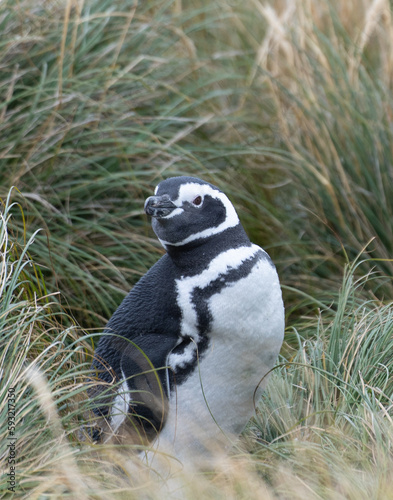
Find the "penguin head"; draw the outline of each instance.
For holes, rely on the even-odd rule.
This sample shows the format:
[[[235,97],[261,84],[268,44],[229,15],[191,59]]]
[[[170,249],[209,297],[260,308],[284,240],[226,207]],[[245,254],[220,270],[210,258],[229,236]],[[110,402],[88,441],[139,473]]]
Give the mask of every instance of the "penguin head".
[[[166,179],[157,186],[153,195],[145,200],[145,212],[152,217],[152,227],[162,245],[166,248],[170,245],[179,247],[194,242],[201,242],[221,233],[227,229],[239,225],[239,220],[237,214],[232,204],[224,193],[213,185],[197,178],[181,176]]]

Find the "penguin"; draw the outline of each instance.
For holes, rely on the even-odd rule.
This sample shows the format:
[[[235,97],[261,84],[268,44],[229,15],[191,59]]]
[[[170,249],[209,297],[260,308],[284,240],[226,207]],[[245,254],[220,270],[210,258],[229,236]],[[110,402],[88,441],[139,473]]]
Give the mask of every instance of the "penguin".
[[[275,266],[266,251],[250,241],[229,198],[218,187],[195,177],[181,176],[164,179],[145,202],[144,210],[152,219],[152,228],[166,252],[135,285],[110,319],[96,347],[92,367],[94,386],[90,391],[95,413],[105,421],[112,434],[118,434],[123,427],[132,428],[135,436],[150,447],[146,460],[151,461],[161,452],[181,462],[205,456],[214,447],[229,447],[253,415],[255,398],[265,387],[268,374],[276,362],[284,337],[284,308],[279,280]],[[95,435],[96,440],[102,439],[102,428]]]

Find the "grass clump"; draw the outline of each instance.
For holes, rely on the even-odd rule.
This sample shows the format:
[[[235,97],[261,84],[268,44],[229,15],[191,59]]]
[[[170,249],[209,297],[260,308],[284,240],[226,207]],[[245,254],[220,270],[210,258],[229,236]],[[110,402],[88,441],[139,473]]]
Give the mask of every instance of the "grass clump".
[[[170,7],[159,3],[136,7],[135,2],[70,2],[58,5],[51,2],[35,7],[28,0],[17,3],[2,2],[0,22],[3,35],[3,49],[0,54],[2,68],[1,93],[1,150],[0,175],[4,181],[2,195],[14,184],[23,194],[29,234],[41,227],[34,250],[42,266],[46,281],[52,289],[61,288],[69,311],[87,326],[101,326],[103,319],[109,317],[129,288],[159,256],[158,246],[146,230],[143,209],[144,199],[173,163],[179,162],[170,172],[207,173],[194,156],[177,144],[210,118],[204,111],[191,113],[194,89],[189,82],[189,74],[194,71],[189,59],[192,44],[170,18]],[[187,86],[187,95],[180,88],[181,81]]]
[[[338,288],[344,263],[355,258],[367,246],[369,262],[385,276],[391,276],[391,216],[391,68],[390,52],[392,20],[387,0],[370,4],[357,0],[345,3],[323,0],[312,6],[309,2],[242,3],[220,2],[202,3],[156,2],[141,5],[134,2],[69,2],[62,6],[49,2],[33,9],[29,0],[2,3],[3,49],[0,53],[2,105],[0,174],[4,180],[3,197],[11,185],[17,185],[24,196],[29,234],[42,227],[46,231],[37,235],[36,253],[50,288],[61,288],[67,309],[87,327],[101,327],[132,285],[161,254],[147,226],[142,209],[144,199],[162,177],[187,173],[218,183],[234,201],[251,239],[269,250],[286,284],[313,295]],[[373,291],[380,297],[391,295],[391,281],[384,278],[373,282]],[[289,311],[299,300],[288,289],[285,293]]]
[[[179,484],[184,484],[184,498],[194,498],[197,494],[207,498],[337,498],[358,498],[365,490],[372,496],[377,490],[379,498],[389,498],[392,480],[387,471],[392,467],[392,402],[393,382],[391,361],[393,321],[393,306],[362,298],[362,290],[367,284],[366,278],[359,280],[355,277],[356,267],[365,266],[364,262],[347,267],[339,297],[322,308],[319,316],[307,318],[297,328],[298,347],[281,359],[258,406],[256,419],[250,424],[244,436],[249,455],[243,445],[234,449],[229,458],[218,457],[210,473],[181,476]],[[29,256],[32,243],[13,231],[12,215],[21,208],[8,198],[4,207],[1,227],[3,266],[9,272],[2,275],[2,297],[11,299],[1,301],[2,330],[0,368],[2,376],[0,408],[1,468],[0,490],[4,498],[10,497],[8,478],[9,440],[7,395],[12,388],[16,396],[16,415],[17,487],[14,498],[25,498],[66,496],[82,498],[138,498],[144,493],[155,499],[165,497],[165,491],[134,462],[133,444],[92,446],[88,441],[79,441],[79,430],[85,419],[88,406],[86,400],[87,376],[92,352],[91,337],[84,335],[76,325],[65,329],[62,325],[63,312],[55,297],[40,295],[28,271],[37,267]]]
[[[78,442],[77,432],[86,417],[85,380],[93,349],[93,336],[81,328],[101,328],[134,282],[157,260],[161,252],[142,211],[143,201],[158,181],[173,174],[194,174],[217,184],[231,197],[252,240],[268,249],[279,269],[284,289],[288,320],[286,347],[246,435],[251,455],[241,451],[226,461],[218,461],[210,475],[183,478],[188,485],[185,497],[226,498],[390,498],[392,459],[392,226],[392,21],[390,1],[382,0],[263,2],[191,2],[78,1],[33,3],[23,0],[0,3],[0,196],[3,200],[0,234],[1,256],[0,283],[0,492],[7,498],[8,448],[7,393],[15,388],[17,411],[18,490],[14,497],[140,498],[141,494],[163,498],[156,484],[136,471],[131,456],[132,447],[94,446]]]
[[[393,374],[392,357],[393,309],[391,304],[384,306],[377,302],[362,299],[361,289],[366,285],[366,278],[355,280],[354,273],[357,264],[347,267],[338,299],[313,320],[311,336],[306,323],[297,333],[299,344],[292,357],[282,359],[275,371],[259,406],[256,420],[250,431],[256,440],[254,451],[263,464],[261,468],[265,476],[275,483],[285,498],[338,498],[360,498],[367,494],[373,498],[386,498],[393,482],[387,471],[392,467],[393,453],[392,442]],[[279,468],[279,474],[275,471],[273,463]],[[292,486],[286,481],[294,481]]]
[[[81,430],[89,415],[90,402],[87,398],[88,378],[93,351],[92,344],[92,334],[88,335],[77,325],[68,326],[72,321],[63,310],[56,294],[42,294],[45,287],[39,268],[31,256],[34,238],[27,239],[26,232],[20,233],[18,225],[14,225],[14,217],[25,219],[21,205],[11,200],[15,193],[12,189],[3,203],[0,218],[1,291],[0,306],[1,335],[0,348],[0,498],[52,498],[65,497],[86,499],[107,494],[108,498],[127,489],[130,498],[134,498],[135,480],[131,476],[124,478],[113,470],[114,464],[121,465],[124,458],[119,451],[110,446],[102,447],[97,451],[87,442],[80,442]],[[127,461],[132,464],[132,456]]]
[[[287,181],[287,199],[283,201],[288,210],[288,224],[297,234],[288,235],[295,247],[289,250],[296,255],[288,263],[287,281],[304,290],[304,282],[323,293],[323,287],[337,286],[337,279],[348,256],[352,261],[372,239],[374,241],[367,249],[369,270],[376,268],[381,274],[381,281],[372,280],[373,291],[380,297],[391,297],[392,281],[382,277],[392,275],[392,228],[389,222],[393,215],[391,190],[393,172],[391,167],[393,158],[391,117],[393,102],[391,98],[392,72],[391,48],[392,42],[392,21],[390,5],[388,1],[370,2],[353,1],[344,3],[324,0],[315,4],[300,1],[287,4],[256,5],[256,11],[268,24],[267,33],[261,44],[256,61],[254,81],[269,85],[275,104],[275,147],[267,154],[280,168],[280,172]],[[254,169],[253,181],[262,182],[264,173]],[[317,286],[322,278],[322,287]]]
[[[1,320],[0,363],[1,384],[0,393],[0,461],[1,467],[0,492],[7,498],[15,491],[18,498],[21,493],[33,494],[45,480],[45,476],[55,474],[51,467],[62,469],[70,484],[70,489],[75,490],[75,484],[71,486],[71,475],[79,476],[71,458],[67,456],[69,445],[66,437],[72,418],[71,411],[61,422],[52,398],[60,403],[69,390],[69,401],[81,392],[81,379],[87,343],[79,342],[76,328],[61,329],[62,314],[55,296],[41,294],[37,284],[38,268],[31,259],[29,253],[34,239],[26,240],[26,234],[12,233],[12,214],[21,210],[19,205],[11,202],[11,194],[4,203],[0,221],[1,247],[1,285],[0,316]],[[16,470],[16,485],[13,491],[8,481],[12,465]],[[45,288],[41,282],[41,290]]]

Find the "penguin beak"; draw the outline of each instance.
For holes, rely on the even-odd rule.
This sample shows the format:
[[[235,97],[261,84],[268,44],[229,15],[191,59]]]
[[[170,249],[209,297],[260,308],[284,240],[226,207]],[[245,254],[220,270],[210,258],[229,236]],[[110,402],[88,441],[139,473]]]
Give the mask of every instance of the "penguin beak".
[[[171,201],[168,195],[164,195],[160,196],[151,196],[147,198],[145,202],[144,209],[146,214],[156,218],[160,218],[168,216],[173,210],[177,208],[175,204]]]

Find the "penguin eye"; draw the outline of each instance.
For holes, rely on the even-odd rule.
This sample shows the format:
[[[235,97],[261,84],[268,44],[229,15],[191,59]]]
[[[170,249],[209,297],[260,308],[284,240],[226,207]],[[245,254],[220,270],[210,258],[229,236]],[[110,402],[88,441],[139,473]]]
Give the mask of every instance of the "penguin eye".
[[[202,198],[201,196],[197,196],[192,202],[195,206],[199,206],[202,202]]]

